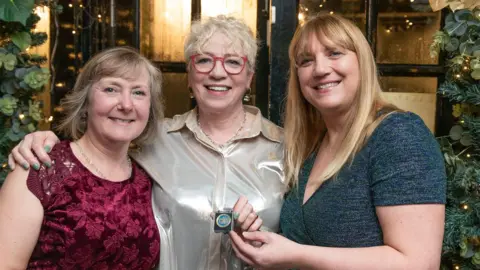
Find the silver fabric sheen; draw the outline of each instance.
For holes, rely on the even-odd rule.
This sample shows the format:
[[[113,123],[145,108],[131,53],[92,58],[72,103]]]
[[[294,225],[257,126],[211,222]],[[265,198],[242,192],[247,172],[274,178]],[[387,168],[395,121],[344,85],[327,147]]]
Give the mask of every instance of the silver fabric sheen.
[[[164,270],[225,270],[250,268],[234,255],[228,234],[213,233],[213,221],[211,214],[219,209],[232,208],[240,195],[245,195],[264,222],[263,228],[273,231],[278,231],[279,216],[284,193],[282,129],[262,117],[260,112],[256,107],[245,106],[248,117],[254,121],[247,121],[246,126],[238,133],[238,138],[224,147],[214,146],[199,129],[196,119],[197,115],[196,109],[167,120],[160,124],[160,133],[154,144],[143,148],[140,153],[133,154],[133,158],[145,169],[156,182],[153,188],[153,204],[155,217],[160,230],[161,242],[161,250],[159,269]]]

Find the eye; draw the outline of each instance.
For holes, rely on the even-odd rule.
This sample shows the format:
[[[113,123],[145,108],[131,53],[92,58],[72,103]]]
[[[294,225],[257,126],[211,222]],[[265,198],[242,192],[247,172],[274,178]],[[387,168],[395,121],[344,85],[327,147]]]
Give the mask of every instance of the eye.
[[[303,57],[297,60],[297,66],[302,67],[307,67],[311,65],[312,63],[313,65],[314,59],[310,57]]]
[[[133,92],[134,95],[145,96],[146,96],[146,91],[145,91],[141,89],[134,89]]]
[[[207,56],[200,55],[195,58],[195,63],[198,64],[203,64],[212,62],[212,58],[208,56]]]
[[[104,92],[111,93],[115,92],[115,89],[111,87],[106,87],[105,89],[104,87]]]
[[[226,58],[225,60],[226,64],[230,65],[241,66],[242,64],[242,59],[234,58]]]
[[[343,53],[337,50],[330,50],[329,52],[329,56],[332,57],[338,57],[342,55],[343,55]]]

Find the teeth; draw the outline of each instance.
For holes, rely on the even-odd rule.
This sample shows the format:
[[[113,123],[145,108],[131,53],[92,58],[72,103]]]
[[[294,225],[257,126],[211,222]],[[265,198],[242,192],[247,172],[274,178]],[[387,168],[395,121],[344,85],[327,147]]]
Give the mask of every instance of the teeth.
[[[115,118],[113,118],[114,121],[118,121],[124,123],[129,123],[132,121],[130,120],[126,120]]]
[[[210,89],[208,90],[219,91],[226,91],[230,89],[228,87],[214,86],[210,86],[206,88]]]
[[[322,89],[324,89],[336,86],[338,85],[338,82],[334,82],[330,83],[324,84],[317,86],[317,88]]]

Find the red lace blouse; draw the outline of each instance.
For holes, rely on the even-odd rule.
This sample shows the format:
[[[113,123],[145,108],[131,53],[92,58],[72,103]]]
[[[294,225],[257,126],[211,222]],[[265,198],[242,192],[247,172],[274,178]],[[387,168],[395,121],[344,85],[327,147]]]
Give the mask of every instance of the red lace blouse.
[[[28,265],[28,269],[150,269],[156,266],[159,261],[160,245],[160,238],[153,214],[151,201],[151,180],[147,175],[136,163],[132,163],[132,177],[122,182],[112,182],[98,177],[93,174],[74,156],[69,141],[63,141],[55,146],[51,152],[52,164],[51,168],[42,167],[39,171],[31,170],[28,177],[27,184],[28,188],[42,203],[44,210],[44,217],[37,244],[33,252]]]

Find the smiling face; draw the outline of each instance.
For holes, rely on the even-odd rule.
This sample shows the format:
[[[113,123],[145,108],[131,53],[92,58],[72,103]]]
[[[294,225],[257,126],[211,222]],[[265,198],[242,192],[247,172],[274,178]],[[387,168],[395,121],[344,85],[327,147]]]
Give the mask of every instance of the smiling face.
[[[112,143],[129,143],[143,132],[148,122],[151,104],[151,95],[149,87],[149,75],[145,68],[141,68],[137,74],[130,74],[132,78],[110,77],[105,77],[101,79],[93,84],[88,98],[87,113],[88,113],[86,134],[98,139]]]
[[[354,52],[336,45],[332,42],[325,38],[319,39],[315,36],[310,36],[307,50],[297,56],[296,61],[299,84],[303,95],[307,101],[323,114],[328,114],[342,111],[348,111],[352,106],[359,88],[360,76],[359,66],[357,57]]]
[[[188,75],[189,85],[192,89],[198,105],[202,109],[206,111],[215,112],[230,111],[242,106],[242,99],[247,89],[251,84],[253,73],[248,71],[247,67],[243,68],[239,74],[233,75],[226,72],[220,60],[215,60],[215,67],[208,73],[202,73],[197,71],[193,66],[193,61],[191,61],[188,70]],[[216,33],[211,38],[202,48],[202,54],[211,56],[220,57],[235,56],[244,57],[235,46],[232,46],[231,41],[224,35],[220,33]],[[229,64],[225,61],[225,65]]]

